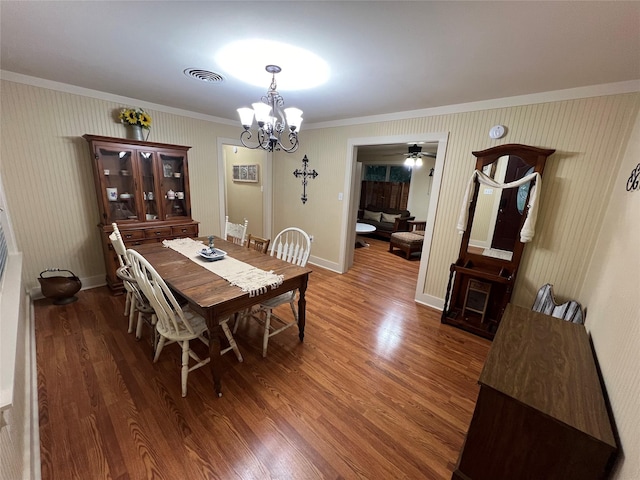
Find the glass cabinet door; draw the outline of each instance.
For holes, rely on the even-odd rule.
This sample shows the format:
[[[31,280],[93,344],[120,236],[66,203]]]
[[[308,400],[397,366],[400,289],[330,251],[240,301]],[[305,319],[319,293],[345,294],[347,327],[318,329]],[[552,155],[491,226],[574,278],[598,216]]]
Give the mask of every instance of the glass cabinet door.
[[[99,165],[98,173],[101,177],[102,184],[106,218],[106,222],[138,221],[138,210],[136,205],[133,157],[133,149],[116,149],[112,146],[99,146],[97,150]]]
[[[159,156],[162,179],[161,192],[163,204],[164,219],[174,219],[178,217],[188,217],[190,214],[189,195],[185,187],[186,168],[185,155],[180,152],[159,152]]]
[[[145,221],[152,221],[160,219],[160,215],[158,205],[158,196],[156,177],[156,173],[154,168],[154,164],[155,153],[140,151],[139,153],[141,176],[144,217]]]

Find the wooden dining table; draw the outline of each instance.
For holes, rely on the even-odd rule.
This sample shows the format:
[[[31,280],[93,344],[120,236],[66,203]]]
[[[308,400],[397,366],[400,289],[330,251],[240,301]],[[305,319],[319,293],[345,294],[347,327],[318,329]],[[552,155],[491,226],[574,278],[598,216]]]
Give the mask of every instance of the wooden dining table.
[[[300,341],[303,341],[306,317],[306,304],[305,295],[310,269],[289,263],[268,254],[262,253],[215,237],[215,247],[224,251],[230,257],[263,270],[284,276],[283,284],[274,289],[268,288],[266,292],[252,297],[246,292],[202,266],[207,261],[203,259],[192,259],[170,248],[165,247],[161,242],[138,245],[133,248],[146,258],[170,287],[175,292],[189,303],[190,308],[205,318],[209,332],[209,346],[210,364],[215,390],[218,396],[222,395],[221,385],[222,367],[220,351],[220,337],[223,333],[219,322],[234,314],[268,299],[298,288],[299,293],[298,308],[299,317],[298,324]],[[208,244],[207,238],[199,238],[203,243]]]

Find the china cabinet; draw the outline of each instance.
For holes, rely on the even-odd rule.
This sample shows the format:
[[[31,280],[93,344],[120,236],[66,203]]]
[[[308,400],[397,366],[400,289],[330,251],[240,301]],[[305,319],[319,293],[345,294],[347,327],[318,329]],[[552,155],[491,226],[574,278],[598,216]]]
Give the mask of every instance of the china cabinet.
[[[117,257],[108,237],[113,232],[112,223],[117,223],[127,247],[181,237],[197,237],[199,224],[191,218],[188,164],[187,153],[190,147],[99,136],[87,134],[83,136],[89,144],[100,218],[99,227],[107,274],[107,283],[113,291],[122,291],[122,283],[115,274],[119,265]]]
[[[531,193],[540,188],[535,186],[537,174],[542,175],[547,158],[556,150],[517,144],[505,144],[481,151],[471,152],[476,158],[476,168],[473,179],[473,189],[468,198],[467,221],[459,220],[464,228],[458,260],[450,266],[450,273],[441,321],[483,337],[493,339],[498,329],[504,311],[511,298],[525,244],[522,240],[522,233],[531,205]],[[481,172],[483,183],[478,181]]]

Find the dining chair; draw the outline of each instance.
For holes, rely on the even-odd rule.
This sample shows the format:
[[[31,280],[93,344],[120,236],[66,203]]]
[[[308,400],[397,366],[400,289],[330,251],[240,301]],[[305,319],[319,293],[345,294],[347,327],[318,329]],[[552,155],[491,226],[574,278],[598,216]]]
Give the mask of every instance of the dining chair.
[[[247,237],[247,249],[253,249],[259,252],[264,254],[268,253],[268,248],[270,243],[270,239],[266,239],[250,234]]]
[[[121,233],[116,223],[112,223],[113,231],[109,238],[117,255],[120,266],[115,273],[123,282],[123,286],[126,292],[125,307],[124,315],[128,315],[129,320],[128,329],[128,333],[133,333],[135,324],[135,329],[136,339],[141,339],[142,329],[145,319],[149,319],[147,323],[155,327],[156,318],[154,310],[140,289],[131,271],[129,261],[126,255],[126,247],[122,238]],[[153,344],[154,348],[156,343],[154,338]],[[136,311],[138,314],[136,323]]]
[[[270,243],[270,239],[267,239],[252,235],[253,234],[248,234],[246,243],[247,249],[253,249],[259,252],[264,254],[268,253],[268,248]],[[253,305],[252,307],[248,308],[236,313],[234,316],[234,324],[233,333],[236,333],[241,320],[250,316],[251,316],[254,309]]]
[[[267,357],[268,339],[292,326],[298,324],[297,289],[295,289],[260,303],[252,312],[250,316],[264,324],[263,343],[263,357]],[[294,227],[289,227],[281,231],[275,238],[269,254],[289,263],[305,267],[310,254],[311,242],[309,235],[301,229]],[[293,316],[293,321],[288,321],[274,314],[273,310],[279,306],[289,303]]]
[[[542,313],[574,323],[580,324],[584,324],[584,312],[580,303],[574,300],[570,300],[562,304],[558,304],[554,296],[552,284],[547,283],[540,288],[536,296],[531,310]]]
[[[113,247],[116,252],[120,268],[127,266],[126,253],[126,248],[123,241],[117,224],[112,222],[113,233],[108,235]],[[131,300],[132,293],[127,284],[123,282],[126,294],[125,307],[123,315],[128,315],[130,310]],[[130,329],[129,333],[131,333]]]
[[[132,249],[128,249],[127,254],[134,276],[146,297],[148,298],[156,313],[157,317],[156,329],[159,334],[159,338],[153,362],[156,363],[165,345],[176,343],[180,344],[182,350],[181,377],[182,397],[186,397],[188,373],[209,363],[210,358],[201,359],[190,347],[190,341],[198,339],[208,346],[210,341],[205,335],[208,331],[205,319],[198,314],[190,310],[188,306],[183,308],[177,300],[170,288],[149,262],[139,253]],[[220,324],[230,346],[221,350],[221,355],[233,349],[239,362],[244,361],[228,326],[228,318]],[[189,363],[190,358],[196,361],[196,364],[190,367]]]
[[[225,218],[225,231],[224,238],[228,241],[240,245],[244,246],[248,224],[248,220],[246,218],[243,224],[236,224],[229,222],[229,218],[227,215]]]

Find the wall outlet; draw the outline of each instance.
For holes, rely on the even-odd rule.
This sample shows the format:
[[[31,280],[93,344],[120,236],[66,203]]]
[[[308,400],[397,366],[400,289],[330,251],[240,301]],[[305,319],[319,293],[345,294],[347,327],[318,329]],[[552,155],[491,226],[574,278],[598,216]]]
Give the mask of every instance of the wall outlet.
[[[312,242],[314,241],[314,237],[313,235],[309,235],[310,241]]]

